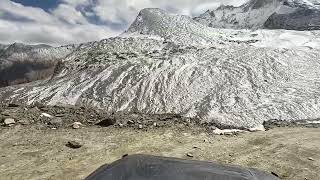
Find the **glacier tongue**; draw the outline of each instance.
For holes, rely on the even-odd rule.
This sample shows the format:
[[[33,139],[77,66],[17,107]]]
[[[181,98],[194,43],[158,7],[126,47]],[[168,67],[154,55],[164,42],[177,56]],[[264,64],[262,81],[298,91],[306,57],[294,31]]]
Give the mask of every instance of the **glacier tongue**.
[[[222,127],[250,128],[261,125],[264,121],[272,119],[287,120],[316,119],[320,117],[320,72],[319,31],[302,32],[277,30],[273,31],[261,30],[257,31],[239,30],[220,30],[206,27],[185,16],[172,15],[156,9],[147,9],[142,11],[137,19],[129,29],[122,36],[81,45],[57,66],[56,72],[52,78],[39,84],[29,84],[25,86],[15,86],[0,89],[0,99],[10,102],[21,101],[30,104],[37,102],[41,102],[51,105],[74,105],[93,106],[106,109],[111,112],[120,111],[126,111],[146,113],[171,113],[198,118],[202,121],[213,122]],[[306,38],[306,42],[293,42],[290,35],[296,35]],[[277,40],[278,36],[291,42],[280,46]]]

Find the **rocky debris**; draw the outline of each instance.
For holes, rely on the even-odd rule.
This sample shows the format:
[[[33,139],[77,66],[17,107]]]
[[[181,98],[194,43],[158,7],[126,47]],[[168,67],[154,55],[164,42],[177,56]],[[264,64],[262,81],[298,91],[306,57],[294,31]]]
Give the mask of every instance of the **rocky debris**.
[[[278,120],[274,119],[274,120],[265,121],[263,124],[263,125],[267,131],[274,128],[285,127],[298,127],[315,128],[320,128],[320,123],[317,123],[319,120],[320,119],[310,120],[304,120],[292,121]],[[314,123],[315,121],[316,123]]]
[[[234,129],[226,129],[222,130],[217,128],[211,132],[216,135],[234,135],[240,133],[245,132],[244,130]]]
[[[131,120],[128,120],[127,123],[128,125],[132,125],[136,123],[135,122]]]
[[[141,125],[138,125],[139,130],[140,129],[143,129],[143,125],[139,124]]]
[[[259,126],[252,128],[247,129],[251,132],[265,131],[266,131],[265,127],[263,125],[259,125]]]
[[[11,103],[9,103],[8,106],[10,108],[15,108],[21,106],[19,104]]]
[[[51,118],[49,119],[53,118],[55,117],[51,115],[46,113],[43,113],[39,116],[41,117]]]
[[[280,177],[277,173],[273,172],[270,173],[276,177]]]
[[[309,157],[308,160],[312,161],[316,161],[311,157]]]
[[[78,149],[82,147],[82,144],[76,141],[70,141],[65,145],[68,147],[74,149]]]
[[[195,156],[191,153],[187,153],[186,156],[192,158]]]
[[[72,128],[75,129],[80,129],[82,125],[82,123],[80,122],[75,122],[72,124]]]
[[[121,157],[124,158],[129,156],[129,154],[125,154]]]
[[[63,120],[60,118],[55,117],[49,120],[51,121],[48,122],[48,126],[49,124],[50,126],[55,128],[59,128],[63,126]]]
[[[118,124],[120,128],[124,127],[124,124],[120,123]]]
[[[116,120],[115,118],[107,118],[103,120],[96,124],[103,127],[107,127],[115,125],[117,121]]]
[[[16,123],[14,119],[12,118],[7,118],[5,119],[4,120],[4,125],[7,126],[11,126],[15,124]]]

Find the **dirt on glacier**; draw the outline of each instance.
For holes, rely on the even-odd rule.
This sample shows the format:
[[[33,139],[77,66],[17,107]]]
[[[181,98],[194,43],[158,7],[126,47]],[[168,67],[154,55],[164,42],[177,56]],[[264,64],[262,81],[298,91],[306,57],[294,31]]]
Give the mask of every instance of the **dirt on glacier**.
[[[198,160],[210,161],[256,168],[277,174],[283,179],[298,180],[304,179],[313,180],[320,180],[320,132],[317,126],[282,125],[278,123],[268,124],[268,131],[251,133],[247,132],[231,134],[226,136],[215,135],[211,133],[213,127],[208,127],[200,123],[195,119],[186,118],[171,114],[161,115],[145,115],[134,113],[109,114],[100,110],[83,107],[49,107],[41,105],[25,106],[12,104],[8,105],[1,105],[0,110],[2,126],[0,128],[0,169],[1,179],[83,179],[100,166],[106,163],[111,163],[126,154],[147,154]],[[80,148],[73,149],[66,145],[70,142],[82,144]],[[14,119],[16,124],[5,125],[4,120],[10,118]],[[74,122],[78,122],[79,126],[74,129]]]

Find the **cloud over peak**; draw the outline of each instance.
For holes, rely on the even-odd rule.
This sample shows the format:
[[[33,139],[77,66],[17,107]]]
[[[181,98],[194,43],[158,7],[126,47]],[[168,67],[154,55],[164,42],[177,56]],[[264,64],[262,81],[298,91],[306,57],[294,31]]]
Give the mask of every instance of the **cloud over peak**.
[[[140,10],[144,8],[160,8],[173,13],[182,14],[193,16],[201,13],[208,9],[212,9],[218,7],[222,3],[227,4],[240,5],[247,0],[167,0],[78,0],[57,0],[57,6],[45,10],[35,6],[29,6],[23,5],[23,1],[19,3],[9,0],[0,0],[0,43],[8,43],[18,42],[34,44],[43,43],[53,45],[57,45],[77,43],[100,40],[108,37],[115,36],[125,30],[135,18]],[[28,0],[24,0],[26,3]]]

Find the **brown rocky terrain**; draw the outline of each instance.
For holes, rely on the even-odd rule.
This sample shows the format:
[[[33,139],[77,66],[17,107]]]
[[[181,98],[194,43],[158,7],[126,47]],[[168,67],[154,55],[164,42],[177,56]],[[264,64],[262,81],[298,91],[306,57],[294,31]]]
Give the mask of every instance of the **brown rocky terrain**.
[[[169,114],[163,115],[146,115],[135,113],[119,113],[109,114],[103,111],[84,107],[51,107],[38,104],[31,106],[22,106],[14,104],[1,105],[0,112],[2,125],[0,129],[0,147],[1,151],[0,162],[0,169],[1,179],[82,179],[88,175],[100,166],[106,163],[111,163],[126,154],[147,154],[198,160],[213,161],[222,163],[256,168],[277,174],[283,179],[298,180],[304,179],[313,180],[319,180],[320,162],[320,132],[316,124],[312,126],[301,123],[282,123],[275,121],[265,124],[269,131],[252,133],[246,132],[223,135],[212,135],[213,126],[199,124],[196,119],[191,119]],[[11,124],[8,119],[14,120]]]

